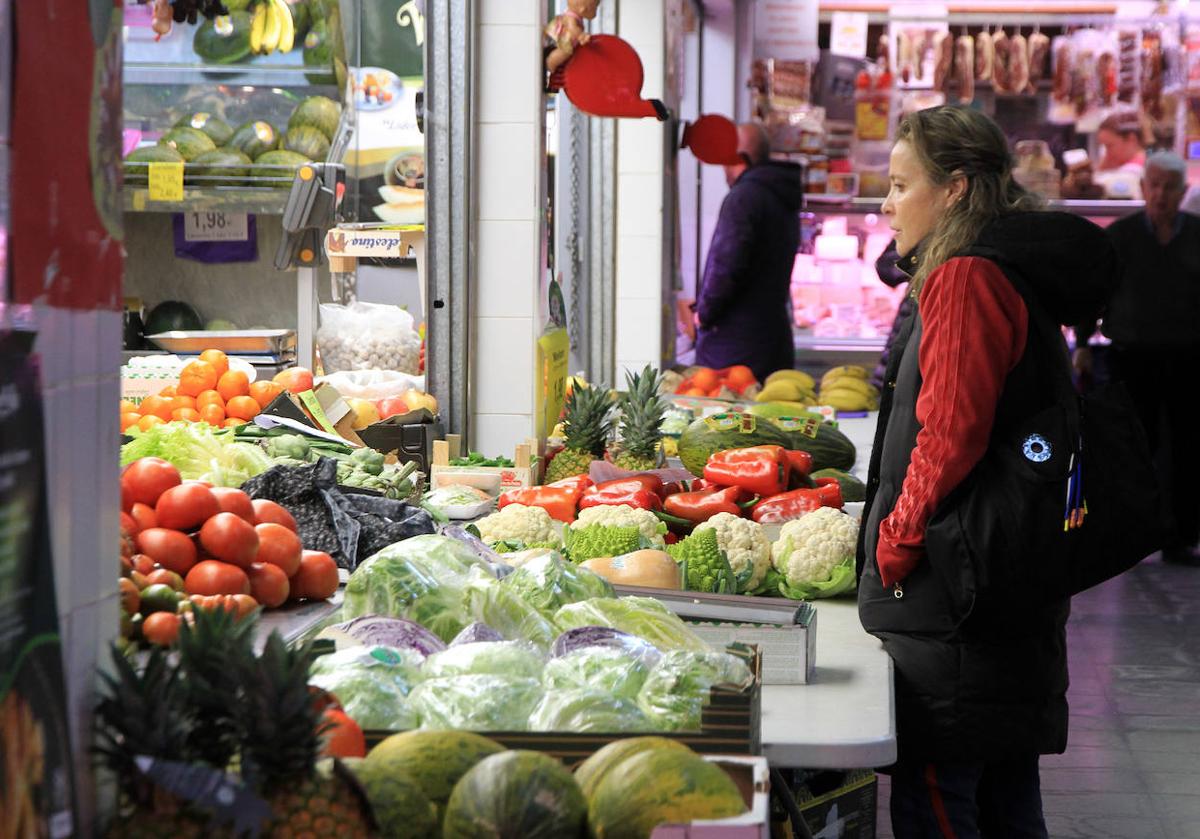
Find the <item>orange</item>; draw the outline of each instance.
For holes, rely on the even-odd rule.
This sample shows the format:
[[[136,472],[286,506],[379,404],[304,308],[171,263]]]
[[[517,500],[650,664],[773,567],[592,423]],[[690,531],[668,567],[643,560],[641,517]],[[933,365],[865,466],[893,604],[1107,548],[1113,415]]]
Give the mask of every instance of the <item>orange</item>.
[[[137,425],[142,418],[140,414],[135,411],[130,412],[123,412],[120,416],[120,430],[123,432],[132,426]]]
[[[170,399],[159,396],[149,396],[144,399],[138,407],[138,411],[144,416],[155,416],[164,421],[169,421],[171,417],[171,413],[173,409]]]
[[[136,404],[128,400],[120,400],[120,413],[123,414],[131,412],[138,412],[138,408]]]
[[[249,386],[249,395],[264,409],[276,398],[284,391],[284,387],[277,383],[270,381],[256,381]]]
[[[710,391],[719,384],[719,377],[715,370],[701,367],[691,376],[691,383],[694,388],[706,391]]]
[[[180,408],[172,411],[172,419],[178,421],[196,422],[201,420],[201,414],[194,409],[190,408]]]
[[[717,398],[721,396],[723,388],[721,386],[717,386],[708,392],[707,396],[711,398]]]
[[[703,397],[707,395],[707,392],[697,387],[692,387],[683,392],[681,395],[692,397]]]
[[[217,390],[221,397],[225,399],[227,403],[237,396],[249,396],[249,381],[247,375],[240,371],[230,371],[222,375],[216,385]]]
[[[187,364],[183,369],[180,375],[180,383],[178,387],[178,392],[184,395],[195,397],[204,391],[213,389],[218,380],[218,376],[214,368],[205,361],[194,361]]]
[[[228,358],[224,352],[216,349],[210,349],[200,353],[199,359],[208,363],[214,368],[219,378],[229,370]]]
[[[146,431],[155,426],[165,424],[165,421],[160,417],[153,415],[147,415],[140,418],[136,426],[142,431]]]
[[[158,394],[158,396],[170,399],[177,395],[177,390],[175,385],[171,385],[162,389]]]
[[[748,386],[757,382],[757,380],[750,368],[743,365],[736,365],[728,369],[726,376],[727,383],[734,389],[743,389]]]
[[[215,390],[206,390],[199,394],[195,400],[195,406],[198,410],[209,404],[214,404],[224,409],[225,399]]]
[[[212,403],[209,403],[202,406],[199,410],[199,414],[200,420],[214,427],[221,427],[225,421],[226,417],[223,406]]]
[[[245,424],[245,421],[240,419],[234,418],[228,418],[223,422],[223,427],[238,427]]]
[[[175,396],[171,400],[172,410],[187,409],[193,409],[197,408],[196,400],[189,396]]]
[[[228,401],[226,408],[226,413],[228,417],[248,421],[257,416],[260,411],[259,404],[252,398],[248,396],[235,396]]]

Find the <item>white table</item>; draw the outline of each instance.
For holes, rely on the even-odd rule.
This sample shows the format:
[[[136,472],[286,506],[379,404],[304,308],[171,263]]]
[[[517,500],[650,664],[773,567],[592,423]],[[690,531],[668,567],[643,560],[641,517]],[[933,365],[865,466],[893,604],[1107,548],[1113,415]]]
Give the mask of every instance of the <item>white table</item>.
[[[896,760],[896,737],[892,663],[878,640],[864,632],[859,621],[854,600],[816,601],[816,672],[812,683],[793,686],[764,686],[762,700],[762,737],[764,754],[774,766],[841,769],[879,767]],[[865,481],[878,413],[871,413],[868,417],[840,420],[839,429],[854,442],[859,454],[852,473]]]

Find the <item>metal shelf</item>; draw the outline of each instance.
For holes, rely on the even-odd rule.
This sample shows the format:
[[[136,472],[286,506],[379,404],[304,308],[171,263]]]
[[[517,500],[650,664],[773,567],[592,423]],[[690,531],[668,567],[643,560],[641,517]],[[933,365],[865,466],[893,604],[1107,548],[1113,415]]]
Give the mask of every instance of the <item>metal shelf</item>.
[[[239,187],[185,188],[183,201],[150,201],[146,187],[128,187],[124,189],[123,203],[125,212],[178,213],[204,211],[241,212],[262,215],[282,215],[289,195],[289,189]]]
[[[1118,217],[1130,214],[1144,207],[1144,202],[1129,200],[1099,200],[1095,201],[1073,200],[1051,200],[1046,203],[1048,208],[1090,217]],[[880,214],[883,198],[852,198],[841,201],[806,200],[801,211],[828,214]]]

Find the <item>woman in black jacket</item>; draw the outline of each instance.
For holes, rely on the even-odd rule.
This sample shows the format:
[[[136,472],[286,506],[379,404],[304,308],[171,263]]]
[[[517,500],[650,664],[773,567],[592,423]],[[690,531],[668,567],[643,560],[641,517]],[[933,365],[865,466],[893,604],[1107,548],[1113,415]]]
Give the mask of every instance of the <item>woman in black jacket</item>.
[[[1066,598],[1037,597],[1021,569],[1044,560],[1024,537],[1033,521],[1062,516],[1062,509],[1029,511],[1028,499],[1037,493],[991,491],[1016,485],[1016,476],[1058,466],[1070,453],[1041,422],[1062,395],[1053,382],[1070,372],[1058,325],[1082,312],[1098,310],[1111,283],[1112,251],[1099,228],[1076,216],[1040,211],[1038,200],[1015,183],[1007,141],[995,123],[975,110],[950,105],[913,113],[900,126],[889,169],[891,189],[882,209],[895,233],[897,251],[918,306],[889,358],[860,539],[859,611],[864,628],[881,639],[894,663],[899,760],[892,770],[892,818],[895,837],[1046,837],[1038,773],[1039,754],[1063,752],[1067,730],[1065,625],[1069,604]]]

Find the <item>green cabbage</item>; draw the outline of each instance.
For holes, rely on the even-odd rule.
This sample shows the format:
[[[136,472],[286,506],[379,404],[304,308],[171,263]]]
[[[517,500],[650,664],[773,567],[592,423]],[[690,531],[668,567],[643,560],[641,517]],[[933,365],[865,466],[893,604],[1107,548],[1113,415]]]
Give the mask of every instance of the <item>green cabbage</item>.
[[[275,464],[262,448],[253,444],[236,442],[232,431],[216,431],[206,424],[181,421],[177,421],[151,427],[147,432],[129,429],[126,433],[135,438],[121,447],[121,465],[125,466],[143,457],[159,457],[173,464],[184,480],[200,480],[209,482],[216,486],[238,487],[247,480],[272,468]]]
[[[552,731],[578,733],[635,732],[655,730],[652,722],[648,720],[634,701],[616,698],[602,691],[577,689],[547,693],[534,711],[529,721],[529,730],[534,731]]]
[[[596,598],[564,606],[555,615],[555,623],[563,630],[586,626],[606,626],[641,637],[663,651],[678,650],[709,651],[710,647],[684,624],[682,620],[656,599],[644,597],[625,597],[617,599]]]
[[[565,561],[559,554],[550,552],[529,561],[505,578],[502,583],[543,614],[550,618],[561,606],[593,598],[615,597],[611,584],[599,575]]]
[[[558,635],[558,630],[547,615],[543,614],[525,600],[515,591],[494,580],[480,574],[473,577],[464,589],[463,606],[470,621],[477,621],[487,624],[508,640],[526,640],[543,649],[548,649]]]
[[[588,689],[601,692],[613,699],[635,700],[650,670],[640,659],[620,649],[599,646],[581,648],[546,662],[541,681],[548,691]]]
[[[480,731],[527,731],[530,717],[543,695],[540,683],[535,679],[475,674],[426,680],[409,695],[410,708],[419,715],[421,729],[454,729]]]
[[[446,649],[431,656],[425,662],[422,672],[425,678],[430,679],[472,674],[536,678],[541,676],[544,664],[543,658],[530,644],[520,641],[502,641],[468,643]]]
[[[309,683],[335,695],[349,716],[365,729],[405,729],[415,727],[419,719],[410,708],[406,697],[422,678],[420,668],[423,657],[417,651],[376,646],[347,648],[318,658],[312,666]]]
[[[701,712],[707,701],[710,688],[717,684],[746,685],[751,678],[750,670],[744,661],[727,653],[712,651],[705,652],[676,651],[666,654],[648,676],[639,693],[636,703],[658,730],[698,730],[701,725]]]

